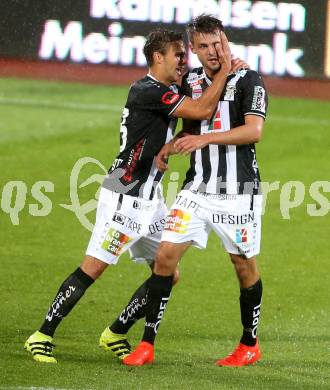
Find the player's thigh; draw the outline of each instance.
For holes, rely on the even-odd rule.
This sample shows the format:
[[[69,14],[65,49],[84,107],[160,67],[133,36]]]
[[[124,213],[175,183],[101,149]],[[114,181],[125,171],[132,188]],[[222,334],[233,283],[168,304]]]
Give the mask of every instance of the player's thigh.
[[[178,194],[176,201],[172,206],[170,211],[166,219],[162,236],[162,242],[164,241],[175,244],[180,244],[191,243],[192,245],[202,249],[206,248],[210,229],[204,216],[205,201],[190,191],[184,190]]]
[[[139,234],[140,224],[135,222],[126,223],[132,219],[127,216],[131,210],[129,203],[130,199],[126,199],[126,197],[102,188],[100,195],[97,211],[96,221],[94,227],[86,252],[86,257],[84,262],[87,267],[93,268],[93,264],[100,264],[89,258],[94,258],[107,264],[116,264],[120,256],[128,250],[142,236]]]
[[[162,241],[157,251],[156,256],[154,267],[154,272],[157,274],[166,276],[175,274],[179,262],[186,251],[190,247],[193,242],[189,241],[182,243],[175,243],[164,241]]]
[[[227,200],[220,200],[215,202],[213,211],[209,211],[208,216],[208,221],[209,225],[216,233],[220,239],[224,248],[228,253],[248,258],[254,258],[260,251],[261,229],[261,205],[262,199],[260,195],[251,197],[250,195],[237,195],[230,198],[229,195]]]
[[[142,216],[144,221],[143,224],[143,233],[141,238],[130,247],[129,252],[131,259],[137,263],[146,262],[153,268],[156,253],[161,241],[161,236],[168,211],[164,201],[161,198],[158,203],[144,201],[140,201],[140,207],[149,205],[151,210],[141,210]]]

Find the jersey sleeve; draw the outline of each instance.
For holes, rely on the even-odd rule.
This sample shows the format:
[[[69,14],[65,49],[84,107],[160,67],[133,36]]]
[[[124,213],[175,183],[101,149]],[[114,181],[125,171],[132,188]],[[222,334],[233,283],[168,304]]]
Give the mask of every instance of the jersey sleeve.
[[[140,94],[137,103],[139,106],[144,107],[149,110],[159,111],[169,116],[174,112],[176,108],[180,105],[186,96],[182,93],[182,89],[175,85],[168,87],[160,83],[153,83]]]
[[[268,96],[263,81],[261,77],[257,72],[253,71],[248,71],[242,81],[242,95],[243,99],[242,104],[243,115],[255,115],[263,117],[265,120],[267,111],[268,101]]]

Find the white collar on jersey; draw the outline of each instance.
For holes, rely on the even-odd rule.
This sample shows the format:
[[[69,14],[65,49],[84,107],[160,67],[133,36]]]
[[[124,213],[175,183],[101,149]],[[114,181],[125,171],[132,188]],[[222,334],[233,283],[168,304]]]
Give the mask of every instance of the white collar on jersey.
[[[212,81],[207,75],[204,68],[203,69],[203,77],[204,77],[206,81],[209,86],[212,84]]]
[[[178,88],[176,84],[172,84],[169,86],[167,87],[172,90],[174,93],[178,93]],[[148,77],[159,83],[162,83],[154,77],[148,73],[147,76]]]
[[[161,82],[158,80],[150,74],[148,72],[147,76],[152,79],[156,81],[157,82]]]

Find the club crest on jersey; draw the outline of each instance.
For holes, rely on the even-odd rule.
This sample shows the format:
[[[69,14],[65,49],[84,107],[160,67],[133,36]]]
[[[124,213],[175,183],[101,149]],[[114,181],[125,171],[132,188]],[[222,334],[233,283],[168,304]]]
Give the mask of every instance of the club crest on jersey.
[[[184,211],[177,209],[172,209],[166,219],[164,230],[171,231],[177,233],[182,234],[186,233],[189,222],[191,218],[190,214]]]
[[[247,230],[246,228],[242,228],[240,229],[236,229],[236,243],[238,244],[243,243],[247,243],[248,237]]]
[[[119,231],[112,228],[110,228],[101,247],[103,249],[117,257],[117,256],[121,255],[122,252],[124,247],[128,242],[132,240],[132,238]]]
[[[162,102],[167,105],[169,105],[174,103],[179,99],[180,95],[171,91],[167,91],[161,98]]]

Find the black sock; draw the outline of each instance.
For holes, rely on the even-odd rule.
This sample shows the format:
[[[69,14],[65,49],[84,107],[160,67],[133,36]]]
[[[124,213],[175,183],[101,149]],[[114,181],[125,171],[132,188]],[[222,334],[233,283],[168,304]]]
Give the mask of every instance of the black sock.
[[[147,295],[147,281],[145,281],[134,293],[129,301],[128,305],[124,309],[120,315],[113,323],[110,327],[110,330],[115,333],[126,334],[134,323],[139,319],[144,317],[146,315]]]
[[[173,279],[173,275],[169,276],[163,276],[157,275],[153,273],[147,282],[148,294],[148,298],[146,310],[146,318],[144,334],[142,340],[153,344],[158,330],[159,325],[164,314],[165,309],[169,299],[172,288]]]
[[[62,284],[58,291],[54,300],[49,309],[44,322],[38,331],[50,336],[53,336],[57,327],[63,318],[68,314],[83,295],[87,288],[95,281],[78,267]]]
[[[262,296],[262,283],[260,278],[254,285],[248,288],[241,289],[240,301],[241,315],[241,320],[243,327],[243,334],[240,342],[246,345],[251,346],[255,346],[257,339],[257,328],[259,323],[260,317],[260,312]]]

